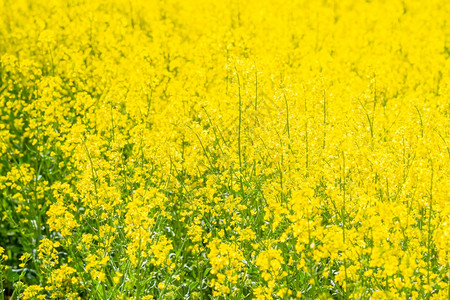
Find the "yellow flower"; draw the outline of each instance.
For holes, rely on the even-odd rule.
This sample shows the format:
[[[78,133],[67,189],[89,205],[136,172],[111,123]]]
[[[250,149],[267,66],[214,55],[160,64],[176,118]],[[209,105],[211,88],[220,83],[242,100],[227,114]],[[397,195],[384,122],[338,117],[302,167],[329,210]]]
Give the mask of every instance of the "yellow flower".
[[[123,274],[119,272],[116,271],[115,276],[113,277],[113,281],[116,285],[117,284],[119,283],[121,278],[122,278]]]

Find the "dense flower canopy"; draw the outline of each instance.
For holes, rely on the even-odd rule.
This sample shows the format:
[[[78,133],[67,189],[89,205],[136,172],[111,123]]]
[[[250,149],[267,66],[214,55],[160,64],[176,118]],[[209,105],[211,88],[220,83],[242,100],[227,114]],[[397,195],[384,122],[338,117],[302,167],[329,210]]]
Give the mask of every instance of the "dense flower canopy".
[[[448,299],[450,293],[449,276],[450,222],[450,2],[438,0],[371,1],[181,0],[0,0],[0,298],[11,295],[27,299],[393,299]]]

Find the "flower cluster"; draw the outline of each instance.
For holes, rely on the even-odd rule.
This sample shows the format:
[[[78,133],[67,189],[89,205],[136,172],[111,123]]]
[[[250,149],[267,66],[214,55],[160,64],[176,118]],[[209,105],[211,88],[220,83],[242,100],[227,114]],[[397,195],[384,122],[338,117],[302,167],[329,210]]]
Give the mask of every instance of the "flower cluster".
[[[208,0],[76,0],[0,0],[0,298],[47,299],[316,299],[448,299],[450,288],[450,105],[450,2],[438,0],[345,1]]]

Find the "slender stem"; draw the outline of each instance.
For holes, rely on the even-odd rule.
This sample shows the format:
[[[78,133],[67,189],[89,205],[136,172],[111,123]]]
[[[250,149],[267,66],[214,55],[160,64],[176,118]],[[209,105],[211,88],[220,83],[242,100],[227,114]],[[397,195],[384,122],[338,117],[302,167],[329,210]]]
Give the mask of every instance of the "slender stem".
[[[3,281],[3,268],[0,264],[0,300],[4,300],[4,296]]]
[[[256,69],[255,71],[255,111],[257,111],[258,107],[258,73]]]
[[[327,115],[327,103],[325,95],[325,91],[324,93],[323,102],[323,142],[322,147],[324,150],[326,143],[326,133]]]
[[[242,108],[241,89],[240,79],[239,75],[236,70],[237,77],[238,83],[238,88],[239,106],[239,114],[238,133],[238,148],[239,162],[240,168],[242,168],[241,141],[241,132],[242,114]]]
[[[290,132],[289,115],[289,108],[287,99],[285,93],[284,95],[285,102],[286,108],[286,124],[288,136],[288,137],[290,141]]]

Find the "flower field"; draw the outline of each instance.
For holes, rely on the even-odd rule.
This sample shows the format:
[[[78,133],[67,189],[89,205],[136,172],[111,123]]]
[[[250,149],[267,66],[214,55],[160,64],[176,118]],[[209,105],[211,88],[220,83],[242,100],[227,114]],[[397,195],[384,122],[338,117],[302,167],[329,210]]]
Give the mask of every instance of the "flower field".
[[[0,300],[17,299],[349,299],[450,299],[450,2],[439,0],[349,0],[287,1],[265,0],[0,0]]]

